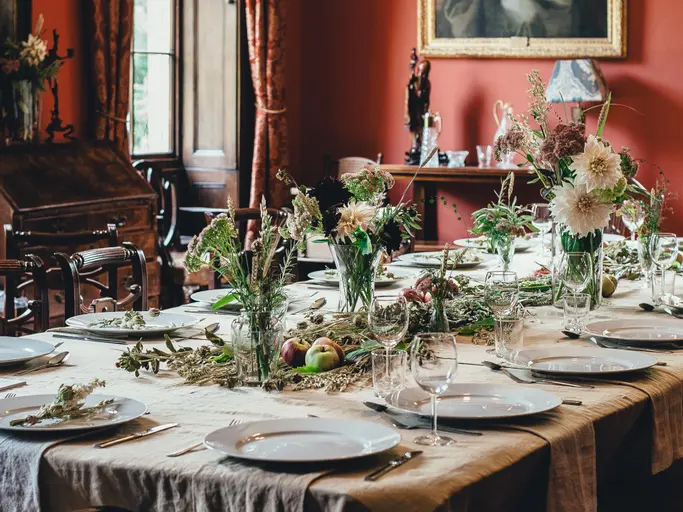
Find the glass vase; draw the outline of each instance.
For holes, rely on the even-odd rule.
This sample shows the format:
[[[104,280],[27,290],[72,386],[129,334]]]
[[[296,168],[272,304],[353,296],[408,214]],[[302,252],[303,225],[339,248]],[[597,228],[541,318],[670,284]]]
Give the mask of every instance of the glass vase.
[[[650,251],[650,245],[651,237],[646,235],[638,237],[637,245],[638,257],[641,268],[642,276],[644,280],[644,288],[649,288],[651,283],[654,264]]]
[[[598,309],[602,302],[603,253],[603,230],[597,230],[586,236],[573,235],[565,226],[557,225],[557,231],[554,235],[557,239],[557,246],[553,257],[552,274],[552,284],[553,302],[556,307],[563,307],[563,302],[565,291],[561,274],[559,270],[563,254],[568,252],[577,253],[589,253],[591,262],[591,276],[587,285],[583,292],[589,295],[591,299],[591,310]]]
[[[339,279],[339,288],[340,294],[338,308],[338,312],[352,312],[361,307],[369,308],[373,293],[375,280],[383,249],[382,247],[376,247],[368,254],[364,254],[359,246],[351,245],[330,244],[330,248],[336,267]]]
[[[238,318],[232,322],[232,338],[234,359],[237,367],[238,379],[246,385],[259,385],[268,380],[272,373],[277,369],[284,332],[282,323],[273,315],[266,313],[254,313],[243,310]]]
[[[450,332],[450,327],[445,305],[443,302],[437,299],[432,299],[432,306],[429,319],[429,324],[427,328],[427,332],[436,333],[446,333]]]
[[[40,121],[40,92],[31,81],[26,80],[12,82],[13,104],[13,112],[10,113],[8,121],[11,139],[17,142],[37,142],[38,138]]]
[[[506,236],[502,237],[497,237],[494,242],[495,250],[498,256],[498,264],[504,271],[508,271],[513,259],[515,252],[515,239],[511,236]]]

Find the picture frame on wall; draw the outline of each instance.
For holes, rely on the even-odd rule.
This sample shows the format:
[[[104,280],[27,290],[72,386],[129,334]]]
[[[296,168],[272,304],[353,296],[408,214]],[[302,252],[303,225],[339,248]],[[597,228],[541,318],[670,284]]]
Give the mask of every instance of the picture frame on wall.
[[[418,0],[418,46],[423,57],[480,58],[625,58],[627,54],[627,0]]]

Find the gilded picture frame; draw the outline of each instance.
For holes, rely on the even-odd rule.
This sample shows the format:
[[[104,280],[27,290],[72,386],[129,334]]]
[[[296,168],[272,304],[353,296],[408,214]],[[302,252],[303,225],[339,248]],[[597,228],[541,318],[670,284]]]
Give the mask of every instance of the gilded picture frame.
[[[424,57],[471,58],[625,58],[627,54],[627,0],[547,0],[543,3],[529,0],[418,0],[418,52]],[[596,16],[594,9],[600,10],[600,14]]]

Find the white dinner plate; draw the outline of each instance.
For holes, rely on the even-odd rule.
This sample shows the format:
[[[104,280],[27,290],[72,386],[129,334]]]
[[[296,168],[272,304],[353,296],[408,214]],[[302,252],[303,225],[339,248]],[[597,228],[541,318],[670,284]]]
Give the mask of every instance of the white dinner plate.
[[[436,251],[432,252],[426,252],[410,253],[399,256],[400,263],[406,265],[424,268],[438,268],[441,264],[442,251]],[[448,269],[464,269],[477,267],[483,263],[492,259],[493,255],[477,251],[469,251],[466,255],[464,261],[456,265],[450,264]],[[455,256],[451,253],[449,261]]]
[[[539,373],[565,375],[589,375],[598,376],[631,372],[645,369],[657,364],[657,359],[647,354],[626,350],[567,346],[521,350],[517,355],[514,362]]]
[[[683,342],[683,322],[677,319],[657,318],[650,317],[646,319],[624,319],[594,322],[585,326],[584,330],[586,334],[599,337],[603,337],[622,342],[637,343],[674,343]]]
[[[603,236],[603,242],[607,243],[611,243],[618,242],[625,240],[625,238],[623,235],[607,233],[603,233],[602,238]]]
[[[191,296],[191,300],[198,302],[201,302],[213,305],[218,300],[228,295],[231,291],[230,289],[211,289],[194,292]],[[289,288],[284,288],[285,293],[289,299],[290,305],[306,299],[310,297],[310,293],[308,293],[304,290],[299,290],[287,287]],[[238,311],[242,309],[241,303],[236,299],[221,309],[237,310]]]
[[[439,418],[462,419],[501,419],[538,414],[558,407],[562,402],[561,398],[554,394],[543,390],[511,385],[476,384],[466,383],[456,383],[451,385],[444,395],[439,397],[438,414]],[[407,412],[414,413],[426,416],[431,416],[430,394],[418,388],[407,388],[384,397],[387,404],[394,408]]]
[[[382,424],[358,420],[344,419],[294,418],[257,421],[222,428],[209,433],[204,440],[204,444],[209,448],[237,458],[273,462],[314,462],[343,460],[367,456],[383,452],[392,448],[401,442],[401,435],[393,429]]]
[[[455,245],[461,247],[465,247],[482,250],[487,250],[487,244],[485,238],[481,237],[475,238],[463,238],[454,240]],[[533,247],[533,241],[523,238],[515,238],[515,252],[518,253],[526,252]]]
[[[141,329],[135,329],[112,326],[102,326],[102,321],[124,316],[125,312],[112,312],[90,313],[76,316],[65,320],[68,326],[89,331],[96,334],[110,334],[122,336],[124,335],[137,337],[150,336],[154,336],[172,332],[178,329],[192,326],[198,323],[200,319],[189,315],[170,313],[162,311],[158,316],[154,317],[150,316],[148,312],[142,312],[143,319],[145,320],[145,326]]]
[[[375,283],[376,287],[387,287],[398,282],[403,279],[410,279],[415,278],[420,274],[413,271],[397,269],[392,267],[387,269],[383,275],[375,279]],[[316,281],[316,283],[335,287],[339,287],[339,277],[336,269],[329,269],[310,272],[308,275],[309,279]],[[389,278],[388,274],[394,276]]]
[[[103,400],[114,398],[115,400],[96,415],[92,417],[65,421],[51,420],[44,420],[34,425],[22,425],[10,426],[10,422],[15,419],[37,414],[42,406],[51,403],[55,398],[56,394],[44,394],[0,399],[0,430],[29,432],[40,431],[62,431],[87,430],[110,427],[131,421],[145,414],[147,410],[146,405],[136,400],[128,398],[109,395],[92,394],[85,398],[85,407],[93,406]]]
[[[54,345],[47,342],[25,337],[0,337],[0,366],[5,366],[23,363],[42,356],[52,353],[54,350]]]

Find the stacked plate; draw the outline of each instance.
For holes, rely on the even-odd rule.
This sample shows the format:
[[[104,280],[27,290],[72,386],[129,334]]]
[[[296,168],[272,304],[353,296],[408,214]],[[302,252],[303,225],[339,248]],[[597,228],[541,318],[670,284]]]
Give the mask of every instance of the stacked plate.
[[[91,313],[75,316],[66,320],[66,324],[71,327],[87,331],[93,334],[138,337],[157,336],[169,333],[179,329],[193,326],[200,321],[193,316],[166,312],[162,311],[158,316],[153,316],[148,312],[141,312],[145,324],[137,328],[109,325],[112,320],[123,317],[126,312],[109,312]]]
[[[453,240],[456,246],[481,250],[486,251],[487,247],[486,240],[482,237],[478,237],[476,238],[466,238]],[[535,241],[533,239],[519,238],[515,238],[515,252],[518,253],[526,252],[534,246]]]
[[[399,256],[399,264],[422,268],[436,268],[441,267],[442,251],[437,251],[433,252],[426,252],[410,253]],[[449,256],[449,264],[448,268],[451,270],[475,268],[488,261],[492,260],[494,256],[482,252],[470,250],[466,252],[462,261],[455,263],[456,254],[452,251]]]
[[[0,366],[6,366],[22,364],[32,360],[49,354],[53,352],[55,348],[53,344],[35,339],[24,337],[0,337]]]
[[[550,377],[567,376],[582,376],[589,377],[628,373],[643,370],[653,366],[657,363],[657,359],[647,354],[616,349],[609,349],[594,347],[583,347],[567,346],[565,347],[553,347],[521,350],[515,358],[514,363],[538,374],[546,375]]]
[[[594,322],[585,326],[584,331],[586,335],[605,339],[609,342],[619,345],[648,346],[652,348],[671,348],[672,344],[683,345],[683,323],[679,320],[671,318],[657,318],[656,322],[651,319],[624,319]]]
[[[390,268],[382,275],[375,279],[375,287],[388,287],[405,279],[413,279],[418,276],[418,272],[402,269]],[[339,287],[339,273],[334,269],[315,271],[308,274],[309,279],[319,284],[332,287]]]
[[[203,303],[208,307],[212,306],[215,302],[229,294],[231,290],[229,289],[210,289],[196,292],[191,295],[191,300]],[[288,297],[290,306],[306,299],[310,297],[310,294],[303,290],[299,290],[292,288],[285,288],[285,293]],[[222,308],[223,310],[232,311],[240,311],[242,308],[240,301],[234,300]]]

